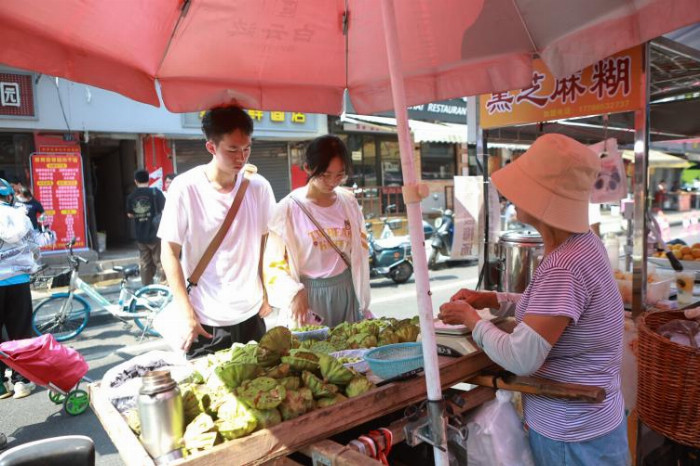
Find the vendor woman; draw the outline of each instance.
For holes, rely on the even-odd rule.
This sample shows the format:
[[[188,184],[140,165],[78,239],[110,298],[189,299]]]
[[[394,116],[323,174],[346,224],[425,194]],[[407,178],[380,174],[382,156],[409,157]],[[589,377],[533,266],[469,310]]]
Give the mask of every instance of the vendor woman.
[[[525,420],[529,428],[529,438],[536,464],[540,466],[597,465],[626,465],[628,461],[627,435],[620,376],[623,342],[624,309],[603,244],[588,227],[588,204],[591,190],[601,165],[597,156],[585,146],[563,135],[549,134],[539,138],[522,157],[493,174],[493,182],[502,195],[516,206],[518,220],[534,227],[543,236],[544,256],[525,292],[516,294],[461,290],[440,308],[439,318],[447,324],[463,324],[472,330],[473,339],[495,363],[518,375],[535,375],[560,382],[600,386],[606,390],[605,401],[598,403],[523,394]],[[514,308],[517,325],[511,335],[502,331],[488,321],[481,319],[475,309],[488,307],[502,311]]]

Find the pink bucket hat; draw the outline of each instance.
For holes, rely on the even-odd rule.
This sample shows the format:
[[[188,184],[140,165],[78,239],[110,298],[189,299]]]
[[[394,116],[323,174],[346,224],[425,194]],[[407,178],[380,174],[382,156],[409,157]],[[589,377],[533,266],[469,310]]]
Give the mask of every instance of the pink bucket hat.
[[[588,215],[589,201],[593,185],[600,170],[600,160],[594,152],[582,144],[569,137],[558,134],[548,134],[539,137],[525,153],[514,162],[493,173],[492,180],[498,191],[516,206],[546,224],[562,230],[577,233],[583,233],[589,230]]]

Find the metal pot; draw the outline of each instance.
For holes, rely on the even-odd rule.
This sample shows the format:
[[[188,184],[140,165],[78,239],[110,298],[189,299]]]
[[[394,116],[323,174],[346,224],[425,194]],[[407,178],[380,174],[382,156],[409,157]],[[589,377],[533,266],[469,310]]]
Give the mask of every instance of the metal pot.
[[[506,232],[501,235],[498,244],[498,250],[499,260],[502,265],[500,291],[522,293],[526,289],[544,253],[544,247],[542,239],[539,233],[533,230],[519,230]]]

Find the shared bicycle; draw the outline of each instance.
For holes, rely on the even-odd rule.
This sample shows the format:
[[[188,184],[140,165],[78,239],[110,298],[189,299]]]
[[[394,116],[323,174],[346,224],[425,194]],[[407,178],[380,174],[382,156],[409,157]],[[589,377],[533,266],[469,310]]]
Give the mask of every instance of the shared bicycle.
[[[77,336],[86,328],[92,308],[88,300],[76,292],[79,290],[116,318],[124,322],[133,321],[141,331],[141,340],[147,335],[159,336],[152,326],[154,317],[172,301],[172,294],[168,287],[155,284],[144,286],[135,291],[128,287],[129,278],[139,276],[139,266],[135,264],[126,266],[116,266],[112,269],[122,274],[118,303],[113,303],[102,295],[97,289],[82,280],[79,276],[80,265],[88,263],[88,260],[74,253],[73,249],[75,238],[65,245],[68,253],[67,259],[70,269],[69,291],[55,293],[37,305],[33,313],[32,325],[36,335],[53,334],[56,341],[65,341]]]

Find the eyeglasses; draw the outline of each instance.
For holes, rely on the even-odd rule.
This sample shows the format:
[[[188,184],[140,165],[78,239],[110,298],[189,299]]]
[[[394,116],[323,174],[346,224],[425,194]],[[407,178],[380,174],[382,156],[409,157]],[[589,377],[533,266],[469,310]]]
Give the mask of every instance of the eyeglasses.
[[[344,184],[348,179],[348,175],[344,172],[336,173],[324,172],[317,177],[328,183],[333,183]]]

